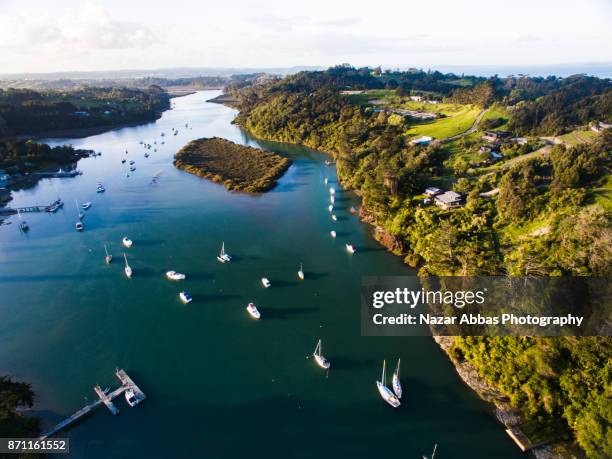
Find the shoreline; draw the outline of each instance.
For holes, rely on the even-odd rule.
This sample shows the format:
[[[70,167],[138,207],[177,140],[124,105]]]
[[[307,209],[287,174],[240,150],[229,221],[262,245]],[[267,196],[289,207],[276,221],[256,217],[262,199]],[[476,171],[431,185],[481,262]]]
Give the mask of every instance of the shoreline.
[[[430,336],[445,354],[455,369],[460,380],[465,384],[477,395],[479,399],[487,403],[491,413],[500,424],[506,429],[519,425],[523,420],[521,413],[518,409],[510,405],[506,397],[499,390],[488,383],[484,377],[480,376],[474,366],[468,362],[457,362],[449,355],[449,350],[452,346],[453,337],[447,336]],[[386,248],[388,252],[400,257],[405,255],[403,245],[395,237],[375,222],[368,212],[367,208],[361,204],[358,213],[358,218],[372,228],[372,235],[377,242]],[[560,457],[555,449],[560,448],[565,451],[571,449],[569,445],[561,441],[556,441],[529,450],[527,454],[538,459],[555,459]],[[208,101],[215,103],[221,103],[233,109],[239,108],[223,101],[222,95]],[[335,159],[333,152],[320,149],[315,150]],[[243,124],[236,123],[255,138],[259,137],[247,129]],[[281,142],[313,149],[307,145],[289,142]],[[416,268],[406,264],[411,270]],[[338,178],[341,186],[343,182]],[[267,141],[276,141],[263,139]],[[235,100],[230,97],[231,101]]]

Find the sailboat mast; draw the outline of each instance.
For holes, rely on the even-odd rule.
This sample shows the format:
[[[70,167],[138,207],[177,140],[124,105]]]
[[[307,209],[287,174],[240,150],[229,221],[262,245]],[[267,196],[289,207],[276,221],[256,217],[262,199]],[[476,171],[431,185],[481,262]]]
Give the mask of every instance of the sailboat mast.
[[[124,257],[126,265],[126,267],[130,267],[129,266],[126,255],[124,252]]]
[[[386,381],[385,382],[386,377],[385,373],[386,365],[386,360],[383,360],[383,365],[381,381],[384,386]]]
[[[398,359],[397,367],[396,372],[396,373],[399,378],[400,370],[400,360],[402,359]]]

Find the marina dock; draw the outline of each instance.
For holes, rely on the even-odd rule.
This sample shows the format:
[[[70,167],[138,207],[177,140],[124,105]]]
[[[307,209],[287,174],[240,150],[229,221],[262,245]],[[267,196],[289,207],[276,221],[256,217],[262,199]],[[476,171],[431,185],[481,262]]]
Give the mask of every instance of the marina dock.
[[[44,433],[39,439],[45,439],[70,425],[91,412],[100,405],[104,404],[114,416],[120,413],[113,403],[113,399],[124,393],[125,391],[130,390],[134,393],[138,403],[147,398],[141,390],[127,374],[123,369],[117,369],[115,374],[121,383],[121,386],[112,392],[105,391],[98,384],[93,388],[98,397],[98,399],[92,403],[85,406]]]

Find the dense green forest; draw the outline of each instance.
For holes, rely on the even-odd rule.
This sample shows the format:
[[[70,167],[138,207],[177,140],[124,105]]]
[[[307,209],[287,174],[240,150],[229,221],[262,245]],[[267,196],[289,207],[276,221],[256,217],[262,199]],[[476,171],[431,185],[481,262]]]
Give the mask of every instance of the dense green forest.
[[[25,416],[19,411],[25,408],[32,408],[34,400],[34,394],[29,384],[12,380],[9,376],[0,376],[0,438],[6,438],[37,437],[40,433],[40,428],[39,419],[34,417]],[[7,455],[6,457],[24,458],[29,457],[38,457],[38,455]]]
[[[4,136],[19,135],[66,129],[100,127],[111,126],[126,123],[151,121],[157,119],[162,111],[170,107],[168,94],[158,86],[152,85],[146,90],[119,88],[98,88],[88,87],[67,91],[37,91],[26,89],[0,89],[0,137]]]
[[[422,275],[609,276],[612,265],[612,234],[610,228],[610,153],[612,149],[612,130],[605,130],[588,143],[560,145],[526,154],[539,147],[537,137],[524,145],[505,143],[501,150],[507,155],[499,165],[470,166],[460,156],[478,146],[478,132],[450,142],[434,142],[426,146],[411,145],[406,135],[406,121],[388,113],[357,104],[342,96],[340,90],[388,88],[394,85],[407,95],[419,91],[431,91],[449,103],[494,107],[491,112],[504,114],[484,120],[490,128],[512,129],[516,134],[551,135],[568,132],[592,122],[612,120],[612,82],[584,76],[564,78],[469,78],[430,72],[409,71],[402,74],[341,66],[322,72],[305,72],[266,84],[231,86],[227,90],[237,100],[240,113],[235,121],[260,138],[302,144],[331,154],[336,159],[338,175],[344,187],[354,190],[363,198],[364,218],[383,229],[386,244]],[[495,384],[530,419],[563,419],[565,427],[590,458],[603,458],[612,456],[612,408],[609,399],[612,388],[612,347],[609,338],[456,338],[454,357],[470,361],[486,379]],[[465,206],[449,211],[424,204],[422,192],[430,184],[450,186],[465,197]]]
[[[42,167],[60,165],[72,163],[90,154],[90,151],[84,150],[77,150],[70,146],[60,146],[52,147],[32,141],[28,141],[12,139],[0,139],[0,169],[12,172],[28,172]]]

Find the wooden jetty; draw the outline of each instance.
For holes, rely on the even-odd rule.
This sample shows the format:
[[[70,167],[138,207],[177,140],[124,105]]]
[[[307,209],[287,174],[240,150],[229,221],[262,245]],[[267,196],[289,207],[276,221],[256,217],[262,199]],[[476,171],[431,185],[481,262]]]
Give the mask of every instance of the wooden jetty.
[[[145,395],[123,369],[117,369],[115,374],[121,383],[121,386],[112,392],[105,391],[98,384],[93,388],[98,397],[98,399],[92,403],[87,405],[59,423],[43,434],[39,439],[45,439],[63,429],[94,410],[98,406],[104,404],[114,416],[120,413],[116,406],[111,401],[128,390],[134,393],[136,400],[136,404],[147,398]]]

